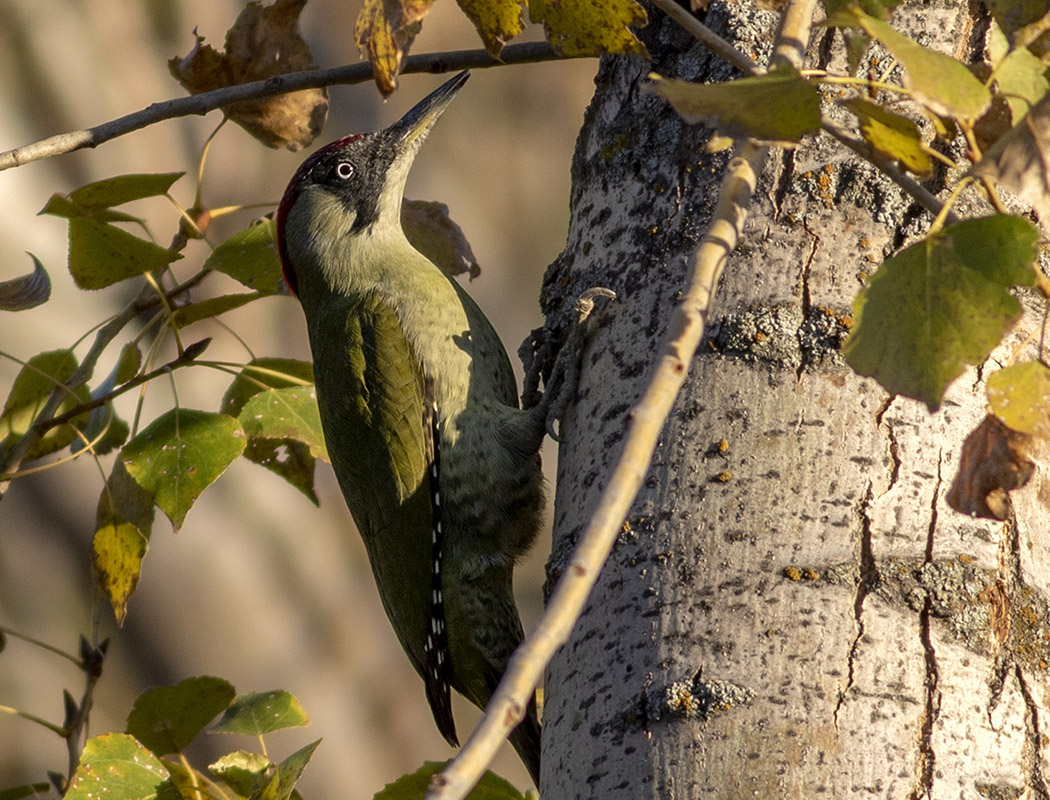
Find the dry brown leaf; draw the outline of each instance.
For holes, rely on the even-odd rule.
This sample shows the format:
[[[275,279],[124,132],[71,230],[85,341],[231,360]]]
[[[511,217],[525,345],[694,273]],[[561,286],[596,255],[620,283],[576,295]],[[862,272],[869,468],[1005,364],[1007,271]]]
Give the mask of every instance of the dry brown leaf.
[[[186,57],[169,60],[169,72],[192,94],[268,78],[290,72],[313,69],[316,65],[298,29],[298,18],[307,0],[276,0],[270,6],[263,6],[258,2],[250,2],[243,10],[227,33],[224,54],[204,42],[204,37],[197,34],[195,47]],[[223,108],[227,116],[269,147],[298,150],[310,144],[322,130],[328,111],[328,96],[326,88],[304,90],[268,98],[237,102]]]
[[[31,309],[44,303],[49,299],[51,291],[51,284],[49,276],[39,259],[30,252],[29,254],[34,263],[34,269],[31,273],[9,280],[0,282],[0,309],[10,311],[17,311]]]
[[[1050,94],[1032,107],[1028,114],[1010,130],[1000,137],[973,169],[974,174],[992,179],[1008,190],[1015,193],[1034,207],[1045,230],[1050,226]]]
[[[429,12],[434,0],[366,0],[355,24],[354,38],[358,48],[372,62],[374,79],[382,94],[386,97],[396,90],[398,83],[397,77],[403,61],[421,27],[423,17]]]
[[[472,280],[479,275],[480,269],[471,247],[462,230],[450,217],[447,205],[439,202],[412,200],[405,199],[402,206],[401,217],[402,226],[411,244],[445,272],[453,277],[467,272]]]
[[[958,473],[946,497],[949,506],[961,513],[984,518],[1003,520],[1009,516],[1011,509],[1009,492],[1022,487],[1029,481],[1035,470],[1035,463],[1026,455],[1033,437],[1010,429],[994,416],[988,415],[980,425],[970,433],[963,446]]]

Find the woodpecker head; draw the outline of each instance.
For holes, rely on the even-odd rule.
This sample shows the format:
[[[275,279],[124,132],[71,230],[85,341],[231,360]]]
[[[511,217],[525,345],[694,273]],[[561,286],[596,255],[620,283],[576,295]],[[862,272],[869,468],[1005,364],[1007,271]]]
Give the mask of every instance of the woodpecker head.
[[[346,136],[327,145],[309,156],[297,170],[287,188],[277,211],[277,239],[285,280],[290,290],[298,295],[301,269],[324,268],[335,248],[345,247],[348,238],[365,237],[383,242],[387,233],[401,233],[400,210],[404,187],[415,156],[434,123],[470,75],[464,70],[421,101],[392,126],[380,131]]]

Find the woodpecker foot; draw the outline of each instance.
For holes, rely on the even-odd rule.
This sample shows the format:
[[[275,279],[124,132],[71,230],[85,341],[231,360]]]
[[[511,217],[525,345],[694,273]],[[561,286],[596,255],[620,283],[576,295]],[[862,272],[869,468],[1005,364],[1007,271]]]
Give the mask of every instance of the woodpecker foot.
[[[572,327],[564,344],[559,350],[542,398],[536,407],[545,411],[544,423],[547,434],[555,441],[560,441],[560,437],[555,428],[555,422],[561,418],[569,404],[575,398],[580,372],[580,357],[587,340],[593,331],[592,316],[598,301],[608,302],[616,299],[615,291],[602,287],[594,287],[582,293],[574,303]],[[544,341],[540,352],[547,345]]]

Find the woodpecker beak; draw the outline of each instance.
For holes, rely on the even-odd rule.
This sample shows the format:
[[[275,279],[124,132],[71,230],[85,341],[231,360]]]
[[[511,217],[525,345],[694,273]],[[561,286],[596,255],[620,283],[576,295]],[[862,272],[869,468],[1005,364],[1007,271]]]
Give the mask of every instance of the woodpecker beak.
[[[401,147],[407,149],[417,147],[429,132],[433,125],[469,77],[469,71],[463,71],[445,83],[421,101],[388,130],[400,140]]]

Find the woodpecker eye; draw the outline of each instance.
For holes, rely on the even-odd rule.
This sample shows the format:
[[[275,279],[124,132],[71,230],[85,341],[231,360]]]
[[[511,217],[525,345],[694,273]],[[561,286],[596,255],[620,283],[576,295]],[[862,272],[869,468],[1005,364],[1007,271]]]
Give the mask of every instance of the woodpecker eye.
[[[335,176],[341,180],[349,180],[353,175],[355,170],[353,164],[348,161],[341,161],[337,163],[334,172]]]

